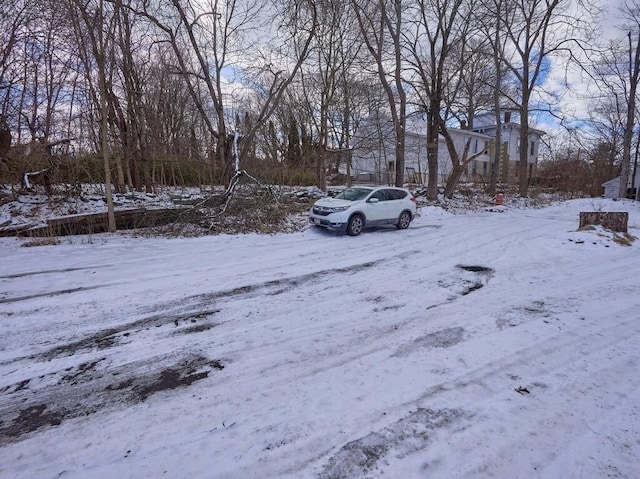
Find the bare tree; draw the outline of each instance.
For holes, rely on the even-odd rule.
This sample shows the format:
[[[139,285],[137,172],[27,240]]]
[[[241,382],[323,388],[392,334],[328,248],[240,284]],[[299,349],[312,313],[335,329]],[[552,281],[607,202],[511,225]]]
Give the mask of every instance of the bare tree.
[[[8,117],[9,113],[9,109],[12,101],[12,89],[15,85],[20,83],[19,74],[16,69],[17,65],[16,58],[16,50],[22,46],[24,26],[29,22],[31,15],[29,7],[29,2],[22,0],[7,0],[0,9],[0,113]]]
[[[450,136],[447,131],[447,121],[444,102],[447,91],[449,95],[449,105],[453,104],[459,91],[461,79],[461,66],[468,62],[467,52],[464,48],[464,42],[468,39],[469,15],[473,5],[465,0],[418,0],[416,16],[411,31],[407,33],[410,55],[409,61],[415,74],[414,88],[423,107],[427,112],[427,148],[428,172],[427,198],[437,200],[438,159],[439,134],[443,134],[456,173],[450,177],[452,182],[447,191],[451,195],[461,173],[460,169],[466,158],[461,161]]]
[[[321,189],[325,189],[326,183],[324,172],[328,165],[329,155],[334,161],[334,168],[339,168],[342,154],[350,152],[350,141],[355,100],[358,94],[357,88],[350,88],[363,76],[354,66],[358,59],[362,46],[358,29],[348,4],[338,0],[323,0],[321,3],[319,25],[312,52],[301,71],[300,98],[306,116],[317,133],[317,148],[312,148],[316,163],[316,183]],[[350,166],[346,161],[347,170]]]
[[[407,111],[407,96],[403,74],[403,31],[406,20],[408,2],[400,0],[387,1],[381,0],[351,0],[359,27],[368,50],[376,64],[378,77],[385,91],[392,120],[395,138],[395,185],[401,187],[404,183]]]
[[[507,0],[481,0],[479,4],[481,15],[480,21],[482,25],[481,30],[490,47],[490,53],[493,64],[494,81],[491,86],[492,92],[493,110],[496,126],[494,140],[490,179],[488,190],[488,194],[495,194],[497,186],[502,154],[502,113],[504,98],[505,74],[504,62],[506,37],[502,34],[503,14]],[[510,97],[515,96],[511,93]]]
[[[597,91],[595,99],[591,104],[591,127],[596,138],[611,146],[602,150],[608,151],[613,155],[620,154],[619,172],[620,180],[618,196],[626,198],[630,174],[634,136],[634,128],[638,120],[637,102],[638,86],[640,79],[640,4],[636,1],[624,1],[619,6],[619,12],[622,22],[618,30],[624,33],[619,37],[608,41],[598,52],[593,63],[591,77],[596,81]]]
[[[333,2],[329,0],[322,4],[320,11],[319,25],[312,52],[307,61],[305,67],[301,69],[301,84],[308,116],[318,133],[317,144],[318,148],[314,149],[316,176],[316,185],[321,189],[326,189],[325,171],[329,131],[329,121],[330,111],[334,104],[337,91],[341,68],[340,47],[340,23],[344,10],[342,2]],[[309,74],[305,73],[309,68]],[[315,113],[319,111],[319,116]]]
[[[98,79],[98,91],[100,127],[100,147],[104,165],[105,185],[105,191],[108,215],[108,232],[116,232],[115,212],[111,188],[111,168],[110,159],[111,147],[109,139],[109,98],[108,78],[112,73],[112,67],[109,56],[110,50],[114,41],[115,23],[115,15],[105,7],[105,0],[94,0],[88,3],[82,0],[70,0],[77,32],[86,34],[95,63]]]
[[[251,144],[259,128],[267,122],[286,89],[297,73],[303,60],[307,56],[317,24],[316,6],[313,1],[286,2],[287,22],[278,30],[286,35],[272,38],[270,47],[276,49],[286,57],[287,49],[291,55],[287,58],[276,58],[259,48],[255,41],[259,31],[264,32],[265,18],[264,1],[235,0],[228,2],[213,0],[203,2],[172,0],[168,2],[143,2],[132,8],[134,12],[150,21],[162,34],[161,40],[168,42],[172,49],[176,73],[180,74],[187,85],[194,103],[214,143],[213,162],[227,182],[234,167],[231,160],[234,141],[235,108],[238,100],[226,90],[225,69],[237,69],[246,85],[259,90],[260,105],[255,105],[251,130],[242,133],[243,139],[239,146],[238,156],[243,159],[250,150],[247,146]],[[274,61],[280,62],[282,69],[274,68]]]
[[[61,134],[63,99],[70,82],[74,52],[69,48],[70,44],[64,19],[64,9],[61,9],[50,0],[41,0],[30,2],[11,0],[7,10],[0,8],[0,106],[0,112],[8,118],[17,131],[17,142],[21,143],[25,134],[32,143],[37,140],[46,145],[52,136]]]
[[[473,32],[465,37],[453,51],[460,59],[459,68],[456,81],[451,82],[445,86],[444,104],[445,108],[444,117],[454,116],[464,126],[470,129],[474,128],[475,118],[493,110],[493,104],[494,86],[497,82],[496,76],[497,74],[491,51],[490,43],[480,35]],[[469,28],[476,28],[471,24]]]
[[[511,99],[512,103],[517,104],[520,124],[520,143],[518,168],[519,192],[520,196],[527,196],[530,176],[533,166],[529,164],[528,152],[530,121],[530,111],[535,92],[540,89],[542,80],[548,70],[550,58],[563,51],[570,55],[570,47],[576,44],[574,34],[583,21],[571,12],[571,2],[564,0],[521,0],[513,2],[500,3],[500,10],[504,16],[500,31],[508,41],[503,51],[502,65],[516,79],[517,89],[517,97]]]
[[[144,140],[145,156],[149,156],[153,164],[150,177],[153,184],[157,183],[174,185],[195,184],[203,185],[211,182],[211,173],[210,163],[206,161],[207,130],[193,103],[187,87],[179,76],[174,75],[164,61],[164,55],[159,54],[159,63],[149,64],[144,71],[144,88],[140,108],[144,114],[140,123],[142,140]]]
[[[620,185],[619,196],[623,198],[627,196],[627,188],[630,172],[632,142],[637,115],[636,108],[638,84],[640,80],[640,5],[636,2],[632,2],[626,1],[621,7],[621,12],[627,23],[629,30],[627,35],[628,59],[626,66],[625,76],[620,78],[625,86],[624,91],[626,102],[626,115],[624,127],[622,159],[620,173]]]
[[[622,156],[626,119],[625,94],[617,94],[609,89],[613,84],[605,79],[599,83],[599,96],[590,105],[590,114],[588,122],[589,128],[581,129],[586,142],[595,145],[592,150],[598,153],[593,155],[598,174],[599,184],[609,180],[619,173],[620,165],[619,161]]]

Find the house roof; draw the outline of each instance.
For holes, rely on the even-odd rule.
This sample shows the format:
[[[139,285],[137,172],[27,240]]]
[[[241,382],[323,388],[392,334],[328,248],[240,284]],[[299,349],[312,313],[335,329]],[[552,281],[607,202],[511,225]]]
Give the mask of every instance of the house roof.
[[[515,122],[507,122],[502,124],[503,129],[509,128],[514,129],[519,129],[521,125]],[[492,125],[487,125],[480,127],[474,128],[474,130],[482,130],[486,131],[487,130],[492,131],[496,129],[496,125],[494,124]],[[547,133],[542,130],[531,127],[529,127],[529,131],[536,133],[541,136]]]
[[[620,178],[619,176],[609,180],[601,185],[602,186],[604,187],[609,186],[619,186],[620,182]],[[640,175],[636,175],[635,179],[635,183],[634,187],[640,187]],[[628,186],[630,187],[632,186],[632,182],[634,179],[631,174],[630,174],[628,178]]]
[[[448,128],[449,133],[453,135],[464,136],[487,140],[493,139],[493,137],[484,133],[479,132],[474,130],[455,128]]]
[[[427,128],[426,118],[422,115],[412,115],[407,118],[406,129],[406,134],[425,137]],[[470,137],[482,139],[490,139],[494,137],[477,131],[477,129],[466,129],[449,127],[448,130],[452,135]]]

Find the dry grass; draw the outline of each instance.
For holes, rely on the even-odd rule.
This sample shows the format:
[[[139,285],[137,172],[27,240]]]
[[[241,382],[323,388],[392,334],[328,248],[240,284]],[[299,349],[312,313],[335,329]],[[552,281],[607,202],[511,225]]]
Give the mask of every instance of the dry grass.
[[[26,247],[47,246],[62,244],[61,243],[60,239],[56,237],[42,237],[27,241],[21,244],[21,247]]]
[[[612,240],[618,244],[625,246],[631,246],[636,239],[638,238],[626,232],[621,234],[615,233],[614,232]]]

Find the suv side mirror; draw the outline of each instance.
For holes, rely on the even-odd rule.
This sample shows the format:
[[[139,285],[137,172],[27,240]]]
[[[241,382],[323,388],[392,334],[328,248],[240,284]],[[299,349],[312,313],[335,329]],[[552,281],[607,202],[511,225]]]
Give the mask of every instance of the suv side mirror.
[[[366,202],[374,204],[379,202],[380,200],[377,198],[371,198]]]

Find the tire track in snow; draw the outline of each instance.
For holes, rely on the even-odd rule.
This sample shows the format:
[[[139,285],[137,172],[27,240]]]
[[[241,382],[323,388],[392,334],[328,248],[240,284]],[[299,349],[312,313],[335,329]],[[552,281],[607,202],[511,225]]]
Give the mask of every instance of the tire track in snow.
[[[477,477],[489,468],[496,477],[505,477],[513,472],[511,466],[533,456],[531,474],[543,474],[546,463],[563,454],[562,450],[579,436],[589,433],[590,427],[582,421],[579,411],[583,409],[588,413],[594,406],[592,393],[586,390],[578,398],[574,394],[586,386],[593,389],[607,383],[622,367],[629,366],[624,358],[612,353],[617,350],[633,350],[640,347],[640,325],[633,318],[604,327],[574,328],[559,335],[550,335],[524,347],[516,346],[513,351],[495,360],[483,361],[473,357],[473,347],[454,346],[447,353],[465,357],[465,362],[477,365],[460,376],[431,385],[420,397],[394,407],[396,411],[409,411],[418,407],[418,411],[429,411],[437,416],[440,411],[448,411],[446,422],[433,423],[416,413],[405,413],[395,424],[353,440],[338,448],[323,459],[324,466],[317,477],[321,479],[351,479],[385,477],[385,457],[405,456],[419,450],[425,457],[430,457],[430,466],[423,472],[439,477]],[[505,434],[499,453],[491,449],[483,456],[487,463],[471,464],[465,460],[466,454],[476,458],[478,443],[488,436],[501,437],[496,430],[484,430],[486,419],[477,420],[477,416],[494,415],[509,410],[516,417],[521,414],[540,425],[535,436],[523,424],[521,448],[513,450],[514,433]],[[456,434],[449,431],[448,441],[455,452],[449,454],[448,461],[424,454],[430,441],[437,441],[439,428],[455,424]],[[603,391],[598,396],[602,404],[630,400],[640,388],[640,375],[630,384],[615,384],[612,391]],[[546,382],[558,384],[557,375],[562,375],[565,403],[562,412],[555,403],[544,408]],[[524,399],[515,392],[516,386],[525,384],[531,394]],[[568,364],[568,351],[583,351]],[[622,308],[617,317],[627,317],[634,310]],[[464,425],[467,417],[474,417],[472,426]],[[540,448],[540,436],[545,437],[545,448]],[[506,371],[518,372],[509,377],[500,374]],[[562,431],[550,435],[545,425],[550,425],[552,431]],[[554,428],[553,424],[565,423],[564,427]],[[436,465],[446,461],[447,469]],[[621,398],[605,400],[606,395]],[[479,432],[468,434],[468,427]],[[517,461],[516,454],[525,457]],[[633,423],[640,423],[640,416]],[[509,424],[514,429],[518,424]],[[398,427],[404,424],[412,427]]]
[[[514,390],[524,384],[536,394],[544,395],[544,382],[522,372],[526,370],[538,371],[545,375],[553,375],[566,366],[567,357],[593,364],[598,365],[607,363],[606,359],[594,353],[582,359],[583,351],[603,351],[610,353],[623,344],[635,344],[639,347],[640,327],[634,319],[637,305],[622,304],[618,310],[607,310],[607,318],[615,317],[615,322],[601,323],[600,318],[593,316],[595,309],[589,305],[572,302],[570,289],[568,296],[556,297],[548,294],[556,292],[554,284],[547,284],[538,294],[544,304],[537,302],[511,305],[522,313],[529,315],[529,319],[510,328],[500,328],[496,319],[477,329],[472,324],[467,336],[459,343],[454,340],[447,351],[438,352],[437,337],[426,335],[426,348],[435,347],[427,356],[430,364],[436,364],[441,357],[444,364],[455,361],[477,365],[460,376],[428,386],[424,394],[394,408],[396,416],[405,417],[402,411],[413,411],[416,406],[436,411],[443,408],[456,408],[462,412],[458,419],[457,429],[465,429],[465,417],[477,414],[483,407],[490,412],[504,396],[509,402],[520,397]],[[635,287],[627,282],[628,274],[612,264],[607,270],[613,281],[605,288],[596,277],[590,284],[580,283],[581,290],[577,296],[592,298],[596,305],[598,297],[633,293]],[[511,352],[491,351],[491,335],[504,336],[516,332],[515,328],[543,332],[529,339],[520,332],[520,346],[514,342]],[[592,370],[581,378],[578,374],[563,397],[571,398],[570,388],[590,382]],[[545,332],[529,322],[533,320],[546,323],[549,311],[556,317]],[[621,366],[608,364],[609,373],[598,374],[596,381],[609,382],[611,374]],[[353,439],[348,444],[367,444],[369,439],[379,437],[375,431],[359,439]],[[330,461],[333,455],[318,450],[317,460]],[[481,353],[488,348],[497,360],[487,360]],[[501,375],[505,371],[516,371],[523,379]],[[392,448],[380,456],[407,453]],[[637,391],[640,378],[635,383],[622,389]],[[558,445],[570,444],[572,439],[568,437],[557,441]],[[563,305],[559,311],[547,310],[548,305]],[[350,477],[379,477],[370,473]],[[440,304],[444,309],[440,313],[445,315],[449,304]],[[382,350],[370,351],[377,354],[381,361]],[[459,477],[454,474],[443,473],[443,477]],[[476,477],[481,469],[477,470],[467,477]],[[360,451],[360,457],[367,457],[367,452]],[[397,390],[396,395],[403,397],[403,391]],[[572,307],[567,310],[565,305],[573,303]],[[508,457],[506,445],[503,457]],[[497,344],[505,344],[503,340],[498,340]],[[584,287],[593,291],[585,293]],[[470,403],[464,398],[474,398]],[[411,353],[402,347],[400,351]],[[570,401],[566,409],[571,410]],[[349,470],[349,464],[342,464]],[[388,477],[382,472],[380,477]]]
[[[247,284],[226,290],[222,290],[209,293],[203,293],[187,297],[179,301],[173,301],[169,305],[160,303],[153,310],[166,310],[168,306],[172,308],[197,307],[214,303],[218,300],[230,300],[240,297],[245,298],[253,298],[265,295],[278,295],[318,280],[324,280],[333,276],[359,273],[375,267],[388,261],[405,259],[414,254],[420,254],[421,250],[412,250],[391,256],[335,268],[321,269],[310,273]]]
[[[106,328],[81,338],[54,347],[45,352],[29,356],[24,356],[0,362],[3,365],[27,359],[42,360],[49,360],[62,355],[72,355],[79,351],[94,350],[101,350],[125,339],[130,342],[132,334],[144,329],[201,318],[220,312],[220,308],[211,308],[218,302],[234,301],[238,299],[247,299],[258,298],[264,295],[279,295],[306,284],[339,275],[359,273],[374,267],[388,260],[403,259],[410,255],[420,253],[416,249],[386,258],[354,264],[348,266],[321,270],[306,274],[254,283],[219,291],[194,295],[169,303],[160,303],[151,310],[163,312],[144,317],[140,319]],[[58,295],[95,289],[95,288],[80,288],[33,296],[6,300],[0,300],[0,303],[24,300],[45,296]]]
[[[109,284],[105,284],[92,286],[72,288],[68,289],[47,292],[18,297],[0,299],[0,304],[4,304],[11,303],[27,301],[33,299],[51,297],[70,294],[80,292],[93,290],[107,287],[112,286],[119,284],[120,283],[111,283]]]
[[[0,446],[21,440],[27,435],[58,426],[67,420],[91,415],[104,410],[115,410],[145,401],[151,396],[162,391],[186,387],[209,376],[211,372],[225,368],[223,362],[190,353],[179,352],[175,355],[151,357],[112,368],[107,358],[103,357],[35,378],[22,381],[16,385],[2,388],[0,402]]]
[[[18,440],[23,436],[44,429],[57,426],[68,419],[92,414],[115,402],[129,403],[144,399],[156,391],[168,388],[162,385],[169,381],[169,385],[188,385],[207,376],[209,372],[195,373],[179,361],[180,355],[163,358],[155,357],[113,368],[103,364],[105,357],[80,363],[73,374],[73,367],[36,378],[29,378],[3,388],[4,397],[0,404],[0,445]],[[328,269],[294,277],[262,282],[227,290],[193,296],[184,300],[196,306],[192,311],[179,314],[165,314],[158,314],[121,325],[104,329],[83,338],[67,343],[58,345],[42,353],[1,362],[2,367],[20,361],[50,361],[56,358],[94,351],[102,352],[133,340],[133,333],[143,330],[153,330],[169,324],[189,323],[194,320],[213,316],[218,313],[218,309],[203,310],[202,306],[218,300],[232,300],[258,298],[265,294],[278,295],[302,284],[337,275],[360,273],[390,259],[384,258],[378,260],[355,264],[345,267]],[[202,359],[195,362],[213,369],[223,369],[219,362]],[[394,255],[394,259],[402,260],[416,251]],[[54,377],[60,377],[55,384],[37,385],[43,382],[51,382]],[[174,310],[184,310],[184,305],[173,305]],[[151,378],[151,384],[146,386],[143,378]],[[194,332],[191,325],[186,332]],[[178,363],[171,368],[167,363]],[[203,327],[196,332],[208,329]]]
[[[114,264],[107,264],[103,265],[95,266],[75,267],[47,270],[26,272],[0,276],[0,280],[7,279],[14,279],[32,276],[62,273],[79,271],[88,270],[96,270],[108,267],[112,267]]]
[[[568,454],[566,450],[580,437],[593,437],[594,425],[586,422],[584,418],[593,416],[593,410],[602,409],[601,428],[606,422],[605,416],[615,417],[617,411],[628,410],[631,401],[640,389],[640,376],[630,377],[624,382],[613,380],[627,368],[637,366],[626,359],[640,347],[640,329],[634,320],[621,322],[606,328],[590,328],[589,332],[573,331],[562,334],[560,338],[551,338],[494,363],[490,363],[486,371],[480,370],[434,394],[437,403],[460,405],[460,399],[464,394],[477,398],[472,410],[480,412],[482,419],[472,426],[472,430],[449,437],[449,441],[458,452],[457,458],[464,467],[449,462],[444,469],[436,469],[435,474],[454,477],[474,477],[486,470],[491,470],[497,478],[507,476],[513,463],[530,464],[529,473],[549,477],[559,477],[552,472],[546,473],[549,463]],[[624,441],[610,435],[597,438],[599,446],[588,450],[599,451],[604,447],[623,447]],[[636,402],[635,416],[627,416],[626,423],[636,441],[640,441],[639,431],[640,417]],[[495,437],[495,443],[481,456],[476,451],[478,441],[487,436]],[[511,429],[505,435],[496,429],[498,411],[510,420],[502,422],[502,427]],[[604,466],[608,457],[593,453],[588,462]],[[523,397],[513,394],[513,388],[524,384],[530,393]],[[505,369],[514,373],[509,381],[501,381],[497,374]],[[638,470],[627,467],[625,473],[615,477],[634,478]],[[466,454],[477,459],[475,463],[465,462]],[[556,398],[563,398],[559,405]],[[547,395],[555,399],[547,401]],[[612,471],[601,471],[606,475]]]

